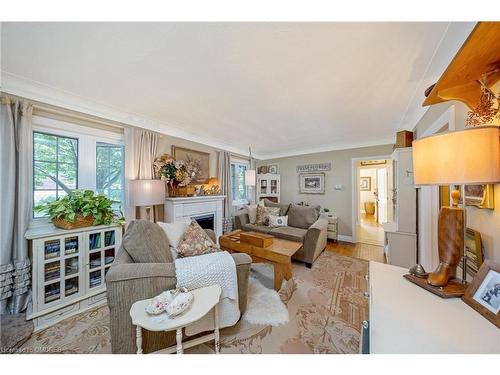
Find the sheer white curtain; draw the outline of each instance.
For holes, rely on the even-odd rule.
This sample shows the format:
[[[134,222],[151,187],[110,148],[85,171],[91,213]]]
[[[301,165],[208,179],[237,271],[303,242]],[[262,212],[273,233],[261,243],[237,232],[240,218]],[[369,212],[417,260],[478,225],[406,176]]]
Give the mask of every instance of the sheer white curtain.
[[[229,152],[223,151],[218,151],[218,177],[220,184],[221,189],[221,193],[226,196],[223,202],[223,212],[224,216],[223,221],[223,225],[224,233],[232,228],[232,211],[231,188],[231,166],[230,161],[231,157]]]
[[[125,217],[127,222],[136,218],[136,207],[130,206],[129,201],[128,190],[129,180],[140,179],[152,179],[154,176],[153,163],[156,156],[158,140],[158,134],[150,131],[131,127],[127,127],[124,132],[125,138],[125,174],[126,182],[125,186],[126,204]],[[143,212],[144,208],[139,208],[139,217],[146,217],[145,212]]]
[[[31,179],[32,157],[32,108],[31,104],[18,100],[12,100],[7,97],[1,97],[0,123],[1,127],[0,158],[0,211],[1,215],[0,238],[0,306],[1,313],[18,313],[26,309],[31,296],[30,289],[31,275],[28,251],[28,244],[24,237],[30,220],[32,183]]]

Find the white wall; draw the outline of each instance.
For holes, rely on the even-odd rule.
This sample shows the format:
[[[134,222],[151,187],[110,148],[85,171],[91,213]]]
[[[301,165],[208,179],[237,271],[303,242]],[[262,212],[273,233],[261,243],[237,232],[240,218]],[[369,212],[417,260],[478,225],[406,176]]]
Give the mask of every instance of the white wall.
[[[467,207],[467,226],[481,233],[484,248],[485,258],[491,259],[500,263],[500,184],[496,184],[494,188],[495,210],[481,209],[474,207]],[[456,121],[456,130],[462,130],[465,128],[468,109],[463,103],[455,101],[443,103],[430,107],[428,111],[424,116],[417,124],[415,130],[417,133],[417,137],[421,137],[422,133],[434,123],[451,105],[455,105]],[[425,212],[419,212],[419,215],[425,219],[427,216]],[[497,85],[496,92],[500,90],[500,85]]]
[[[310,204],[320,205],[324,208],[329,208],[333,213],[339,217],[339,235],[348,237],[352,236],[352,204],[353,189],[356,189],[352,185],[352,158],[366,157],[366,158],[391,155],[393,146],[391,145],[377,146],[353,149],[333,151],[273,159],[258,162],[257,166],[278,163],[281,177],[281,201],[287,203],[289,202],[294,203],[304,201]],[[298,174],[295,169],[297,165],[320,163],[323,162],[332,162],[332,170],[325,173],[325,194],[299,194]],[[335,190],[335,185],[342,185],[341,190]]]

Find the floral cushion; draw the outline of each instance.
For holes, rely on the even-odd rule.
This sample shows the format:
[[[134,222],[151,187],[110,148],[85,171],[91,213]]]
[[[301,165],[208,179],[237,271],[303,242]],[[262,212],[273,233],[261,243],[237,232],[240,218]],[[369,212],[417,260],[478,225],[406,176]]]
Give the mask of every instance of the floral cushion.
[[[280,212],[280,207],[266,207],[258,205],[257,207],[257,211],[255,224],[258,225],[269,225],[269,215],[279,216]]]
[[[184,234],[176,249],[179,257],[184,257],[201,255],[213,252],[220,251],[216,244],[212,241],[208,235],[199,225],[195,220],[193,220]]]

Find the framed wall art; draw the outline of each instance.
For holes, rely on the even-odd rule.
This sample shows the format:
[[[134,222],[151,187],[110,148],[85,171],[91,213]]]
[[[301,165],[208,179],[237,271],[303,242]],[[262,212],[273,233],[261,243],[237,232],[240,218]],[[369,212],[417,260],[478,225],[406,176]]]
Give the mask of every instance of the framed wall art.
[[[369,177],[360,177],[360,191],[370,191],[371,189],[371,177],[367,176]]]
[[[209,173],[210,159],[210,154],[206,152],[198,151],[176,146],[172,146],[172,154],[175,160],[187,160],[191,159],[199,161],[200,167],[200,171],[199,175],[196,179],[192,181],[192,184],[204,184],[208,183],[210,177]]]
[[[325,194],[325,173],[307,173],[305,174],[299,174],[299,194]]]

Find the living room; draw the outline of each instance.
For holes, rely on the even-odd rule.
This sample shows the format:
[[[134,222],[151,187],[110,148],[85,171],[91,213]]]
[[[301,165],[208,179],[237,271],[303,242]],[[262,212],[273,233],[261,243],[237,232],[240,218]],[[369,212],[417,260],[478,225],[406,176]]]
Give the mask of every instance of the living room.
[[[398,16],[354,22],[359,17],[325,20],[321,16],[256,19],[260,22],[229,22],[243,19],[184,18],[163,20],[144,17],[106,20],[83,16],[85,22],[55,22],[51,16],[22,18],[13,6],[13,16],[1,19],[1,179],[0,350],[14,367],[24,357],[36,365],[38,356],[18,356],[14,354],[46,354],[47,363],[67,360],[51,354],[84,354],[106,364],[156,365],[160,353],[204,367],[213,354],[254,362],[248,354],[269,354],[291,372],[313,365],[317,354],[341,354],[370,368],[371,354],[420,354],[427,365],[447,366],[446,357],[426,354],[481,354],[486,367],[500,355],[500,23],[480,13],[467,22],[458,22],[462,14],[444,16],[440,22]],[[59,21],[75,19],[61,9]],[[339,356],[322,356],[330,367]],[[239,363],[231,358],[220,369]]]

